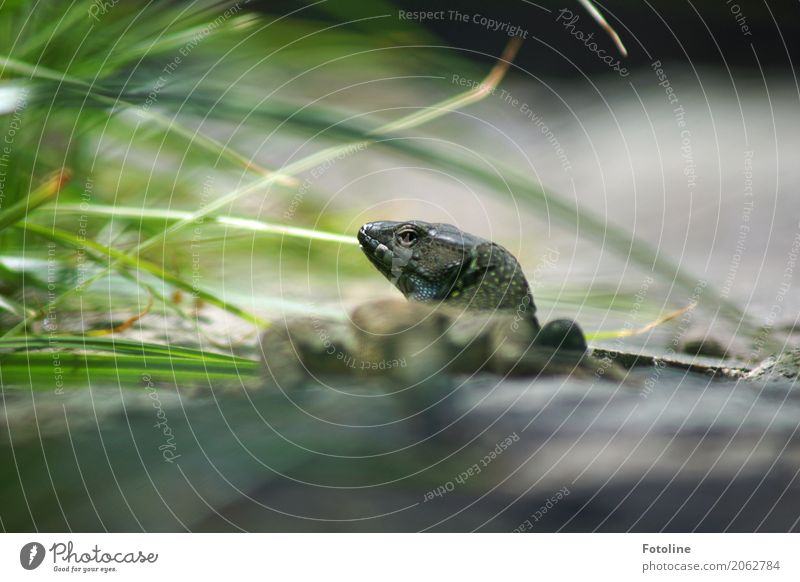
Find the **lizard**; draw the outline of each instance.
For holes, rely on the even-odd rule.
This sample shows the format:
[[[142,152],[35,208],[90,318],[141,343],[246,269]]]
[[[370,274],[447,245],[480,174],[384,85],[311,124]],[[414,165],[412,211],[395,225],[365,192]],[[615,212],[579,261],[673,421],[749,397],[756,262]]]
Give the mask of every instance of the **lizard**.
[[[685,362],[662,357],[604,349],[589,349],[583,332],[576,322],[566,319],[557,319],[541,327],[535,315],[536,309],[529,284],[516,257],[501,245],[466,232],[453,225],[412,220],[403,222],[385,221],[367,223],[360,228],[357,237],[360,245],[370,262],[411,301],[436,302],[451,306],[458,306],[473,311],[490,311],[501,314],[514,310],[518,318],[523,312],[530,319],[534,348],[558,350],[561,356],[587,354],[598,370],[618,378],[623,377],[622,368],[664,365],[708,375],[734,378],[747,377],[750,370]],[[781,362],[800,361],[800,356],[783,357]]]
[[[463,231],[450,224],[415,221],[381,221],[368,223],[361,227],[357,236],[361,248],[370,262],[411,301],[428,302],[440,302],[467,310],[506,313],[512,312],[530,324],[535,344],[582,352],[586,351],[587,345],[584,335],[577,323],[564,319],[555,320],[542,327],[536,316],[536,308],[530,286],[516,257],[501,245]]]
[[[772,361],[757,370],[691,363],[661,357],[603,349],[590,349],[578,323],[562,318],[540,326],[532,291],[517,258],[504,247],[448,224],[413,220],[370,222],[358,229],[357,240],[368,261],[405,296],[407,303],[390,300],[370,302],[355,309],[348,323],[321,322],[313,318],[293,321],[286,328],[265,332],[261,345],[265,359],[278,363],[269,370],[290,371],[289,377],[299,382],[309,374],[373,373],[411,381],[442,371],[471,374],[479,370],[506,375],[527,375],[553,373],[604,376],[629,383],[626,369],[641,366],[669,366],[708,375],[752,379],[773,371]],[[780,370],[784,376],[798,374],[796,364]],[[800,361],[794,351],[779,363]],[[415,373],[401,373],[408,367]]]
[[[584,376],[613,374],[621,369],[591,357],[580,325],[564,318],[540,326],[532,291],[517,259],[504,247],[449,225],[414,221],[394,222],[382,221],[364,224],[356,237],[367,258],[407,299],[373,301],[356,308],[348,322],[324,322],[314,317],[297,319],[270,329],[262,336],[261,346],[269,376],[278,382],[294,383],[310,376],[368,374],[413,382],[440,372],[472,374],[482,370],[502,375],[575,374]]]

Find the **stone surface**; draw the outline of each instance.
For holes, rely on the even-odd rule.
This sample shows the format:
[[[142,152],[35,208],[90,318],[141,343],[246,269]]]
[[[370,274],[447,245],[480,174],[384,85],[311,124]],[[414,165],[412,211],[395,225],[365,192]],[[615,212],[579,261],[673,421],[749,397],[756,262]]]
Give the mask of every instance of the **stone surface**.
[[[0,460],[6,468],[0,493],[4,496],[3,525],[6,530],[48,530],[175,531],[189,530],[325,531],[797,531],[800,518],[800,398],[792,381],[734,381],[669,369],[638,369],[635,386],[559,376],[510,379],[488,374],[428,379],[417,384],[376,386],[367,382],[318,379],[290,391],[215,385],[191,392],[175,386],[157,385],[157,402],[146,393],[103,387],[61,395],[6,390],[0,417]]]

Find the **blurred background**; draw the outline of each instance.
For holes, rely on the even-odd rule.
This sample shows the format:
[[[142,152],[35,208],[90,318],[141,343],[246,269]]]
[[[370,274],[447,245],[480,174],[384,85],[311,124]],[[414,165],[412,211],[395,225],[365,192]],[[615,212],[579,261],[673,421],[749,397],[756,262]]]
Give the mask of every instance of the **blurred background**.
[[[786,2],[594,2],[627,47],[626,57],[580,2],[351,2],[37,2],[7,0],[0,9],[0,375],[3,398],[3,461],[14,467],[0,483],[1,523],[5,529],[424,529],[513,529],[563,486],[575,492],[541,529],[793,529],[798,513],[786,493],[795,490],[797,407],[791,382],[771,392],[666,372],[646,404],[609,386],[563,380],[537,383],[485,380],[456,388],[442,417],[415,425],[397,400],[362,408],[327,392],[277,397],[260,390],[257,334],[267,323],[307,314],[343,322],[354,305],[399,293],[367,264],[352,238],[361,224],[376,219],[443,221],[500,243],[516,254],[531,281],[542,320],[569,316],[591,333],[641,327],[666,313],[697,303],[690,315],[634,337],[597,339],[596,345],[681,357],[698,353],[735,366],[752,366],[768,355],[793,346],[800,301],[795,270],[800,244],[798,83],[795,68],[799,7]],[[486,98],[409,128],[397,122],[475,87],[489,74],[510,41],[508,30],[525,39],[505,76]],[[524,426],[528,436],[485,477],[444,500],[435,511],[416,502]],[[164,461],[174,442],[152,424],[156,399],[181,450],[183,464]],[[429,441],[442,421],[456,436]]]

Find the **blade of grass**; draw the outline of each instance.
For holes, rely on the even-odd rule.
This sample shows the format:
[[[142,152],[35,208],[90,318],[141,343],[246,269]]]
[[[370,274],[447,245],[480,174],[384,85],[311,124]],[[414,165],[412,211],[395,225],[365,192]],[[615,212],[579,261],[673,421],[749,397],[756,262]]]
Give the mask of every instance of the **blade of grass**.
[[[147,376],[154,382],[178,381],[181,385],[194,384],[208,385],[210,381],[255,381],[261,376],[258,362],[246,360],[233,362],[207,361],[191,358],[186,359],[161,356],[83,354],[71,352],[27,352],[0,355],[0,368],[3,389],[12,389],[15,385],[25,390],[54,391],[54,380],[57,376],[60,383],[65,386],[73,383],[75,388],[85,389],[87,381],[95,382],[103,380],[118,386],[122,382],[135,386],[145,386],[142,376]],[[56,360],[59,368],[53,367]]]
[[[590,14],[612,39],[623,56],[627,57],[628,52],[617,33],[610,25],[599,11],[590,0],[578,0]]]
[[[479,101],[492,94],[507,72],[522,44],[522,38],[514,37],[506,46],[500,58],[488,75],[479,85],[468,91],[445,100],[395,121],[387,123],[375,129],[367,134],[379,136],[394,133],[415,127],[454,111]]]
[[[193,359],[201,361],[211,361],[242,365],[251,364],[255,361],[245,358],[173,345],[165,345],[133,340],[63,335],[34,335],[17,338],[0,338],[0,351],[32,351],[52,349],[137,355],[141,357],[168,357],[178,359]]]
[[[53,173],[37,188],[33,191],[25,198],[17,202],[8,208],[0,212],[0,231],[24,219],[31,211],[55,198],[64,186],[70,179],[71,175],[69,170],[62,169]]]
[[[221,26],[210,28],[211,22],[207,20],[185,29],[159,36],[154,41],[151,35],[146,35],[146,39],[129,48],[125,53],[119,55],[118,59],[124,62],[135,62],[143,57],[170,51],[177,51],[198,38],[205,37],[223,31],[226,27],[239,29],[258,17],[252,14],[244,14],[240,16],[229,17]],[[217,10],[213,16],[221,13],[226,6],[233,6],[238,3],[234,1],[218,3]],[[181,13],[180,17],[184,22],[188,18]]]
[[[277,174],[273,171],[263,167],[253,160],[248,158],[216,140],[196,130],[192,131],[178,123],[173,119],[151,110],[138,109],[137,114],[144,116],[162,126],[168,131],[184,138],[192,145],[198,145],[209,151],[238,164],[246,169],[263,176],[269,176],[276,174],[276,183],[289,187],[296,187],[300,184],[296,178],[283,174]],[[128,109],[134,105],[106,97],[96,96],[97,99],[110,105],[117,105],[121,103]]]
[[[174,120],[151,110],[145,110],[132,103],[122,99],[109,97],[100,93],[98,87],[60,72],[51,70],[39,65],[34,66],[5,55],[0,55],[0,64],[4,68],[35,78],[44,79],[66,85],[73,85],[91,93],[92,97],[98,101],[110,106],[109,115],[113,115],[118,107],[135,111],[160,125],[169,131],[186,139],[192,144],[198,145],[208,151],[261,175],[274,177],[276,183],[291,187],[297,186],[298,182],[295,178],[282,174],[277,174],[273,171],[262,166],[218,141],[198,131],[193,131],[183,126]]]
[[[60,229],[38,225],[28,222],[21,222],[16,226],[61,244],[78,249],[87,249],[98,258],[103,259],[106,263],[117,262],[127,267],[146,272],[205,301],[257,326],[266,326],[267,322],[261,318],[223,300],[211,293],[198,288],[180,278],[165,271],[156,264],[140,258],[135,258],[117,249],[103,245],[92,240],[78,237]],[[84,281],[77,287],[73,287],[72,292],[87,285],[100,277],[95,276]],[[29,318],[10,330],[7,335],[19,329],[28,322]],[[63,294],[54,299],[55,304],[64,298]]]
[[[685,307],[672,311],[640,328],[609,331],[590,332],[585,334],[588,341],[611,339],[630,337],[643,334],[655,328],[679,317],[696,307],[696,302]]]
[[[153,305],[154,299],[153,295],[149,295],[148,303],[144,310],[130,317],[123,322],[110,328],[87,331],[86,335],[91,337],[108,336],[123,332],[129,329],[137,322],[150,313]]]
[[[28,308],[16,301],[0,295],[0,309],[18,317],[31,317],[36,315],[35,310]]]
[[[206,219],[206,223],[212,223],[237,229],[276,235],[326,241],[352,245],[357,245],[359,241],[355,237],[322,231],[302,228],[232,216],[211,216]],[[192,216],[192,212],[177,210],[153,209],[99,205],[82,206],[75,204],[60,204],[58,208],[58,214],[81,214],[139,220],[184,220]]]

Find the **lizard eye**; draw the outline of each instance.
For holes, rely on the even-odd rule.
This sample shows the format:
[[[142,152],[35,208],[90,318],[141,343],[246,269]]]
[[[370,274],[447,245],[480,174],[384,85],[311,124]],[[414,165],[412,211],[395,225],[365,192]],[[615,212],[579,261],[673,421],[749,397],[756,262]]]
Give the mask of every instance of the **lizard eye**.
[[[417,243],[419,237],[416,231],[412,229],[407,229],[397,232],[396,238],[400,245],[406,247],[410,247]]]

